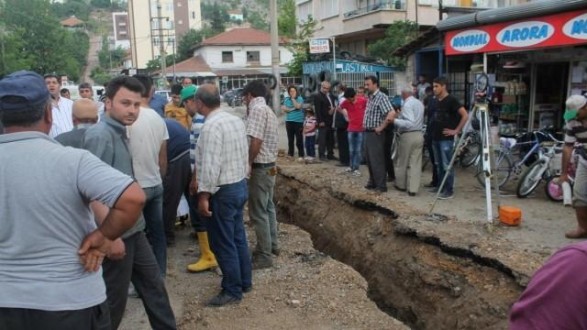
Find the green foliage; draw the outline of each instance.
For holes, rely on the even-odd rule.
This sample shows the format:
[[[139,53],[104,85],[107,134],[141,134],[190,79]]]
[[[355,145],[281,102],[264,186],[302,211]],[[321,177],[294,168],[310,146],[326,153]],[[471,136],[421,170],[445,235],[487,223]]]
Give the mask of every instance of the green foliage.
[[[112,5],[112,1],[110,0],[91,0],[90,3],[93,7],[100,8],[110,8]]]
[[[247,16],[247,20],[251,25],[252,28],[260,30],[269,31],[270,27],[270,25],[266,18],[268,17],[268,13],[262,13],[258,11],[250,11]]]
[[[280,36],[291,37],[295,37],[296,31],[296,9],[295,0],[281,0],[279,5],[278,29]]]
[[[51,4],[44,0],[5,0],[0,2],[0,20],[3,24],[0,38],[3,44],[1,74],[23,69],[35,71],[41,74],[52,72],[68,75],[73,81],[78,78],[85,63],[85,56],[88,52],[89,44],[88,38],[84,33],[70,32],[62,28],[51,10]]]
[[[385,37],[368,46],[368,51],[369,55],[382,58],[386,61],[388,65],[393,66],[399,69],[404,69],[406,65],[406,59],[401,57],[396,57],[390,54],[397,49],[417,38],[418,34],[418,24],[414,22],[405,20],[406,21],[395,21],[388,27],[385,33]]]
[[[54,16],[60,19],[64,19],[73,15],[79,19],[87,22],[89,19],[89,15],[91,11],[91,7],[83,0],[71,0],[64,3],[53,3],[50,7],[52,12]]]
[[[105,68],[115,68],[121,66],[127,54],[127,51],[120,47],[115,48],[117,49],[110,50],[108,39],[105,35],[102,41],[102,47],[98,54],[99,61],[100,67]]]
[[[204,28],[200,30],[191,29],[180,38],[178,43],[177,50],[178,61],[182,61],[193,56],[191,49],[196,45],[200,43],[203,39],[213,36],[214,32],[209,28]]]
[[[293,76],[302,76],[302,65],[309,60],[309,40],[312,38],[317,22],[312,16],[308,16],[307,20],[300,23],[298,31],[294,38],[289,39],[288,48],[293,52],[293,59],[288,64],[288,75]]]
[[[210,21],[210,27],[216,34],[224,32],[226,28],[225,23],[230,21],[230,16],[228,13],[229,7],[225,5],[220,5],[217,3],[212,4],[202,3],[201,6],[202,14],[202,18],[206,20]]]
[[[157,58],[149,61],[146,66],[146,69],[151,72],[161,69],[161,58],[159,55]],[[169,67],[178,62],[178,58],[176,54],[175,61],[174,60],[174,55],[172,54],[166,56],[166,67]]]
[[[102,68],[101,67],[97,67],[92,70],[90,76],[96,85],[103,85],[112,79],[113,77]]]

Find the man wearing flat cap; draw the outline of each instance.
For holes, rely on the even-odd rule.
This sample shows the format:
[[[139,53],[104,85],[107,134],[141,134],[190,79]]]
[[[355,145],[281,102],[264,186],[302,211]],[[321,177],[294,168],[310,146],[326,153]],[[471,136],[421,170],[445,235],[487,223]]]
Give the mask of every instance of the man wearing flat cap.
[[[48,136],[53,121],[50,96],[42,77],[33,72],[19,71],[0,79],[0,119],[6,131],[0,137],[0,186],[5,188],[0,191],[0,300],[0,329],[110,329],[110,320],[105,287],[101,272],[101,263],[110,252],[110,244],[135,223],[141,211],[145,198],[141,188],[128,176],[112,168],[87,151],[63,147]],[[101,224],[97,227],[88,201],[96,201],[107,205],[112,209]]]
[[[74,128],[71,132],[62,133],[54,138],[64,146],[70,146],[76,148],[82,148],[83,144],[83,140],[86,129],[98,122],[98,104],[90,99],[83,98],[76,100],[73,104],[72,119],[74,124]]]

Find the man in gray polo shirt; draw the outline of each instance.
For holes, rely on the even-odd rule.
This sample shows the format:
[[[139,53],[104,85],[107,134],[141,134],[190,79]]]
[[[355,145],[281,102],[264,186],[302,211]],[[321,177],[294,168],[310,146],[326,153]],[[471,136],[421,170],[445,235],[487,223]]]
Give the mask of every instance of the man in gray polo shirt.
[[[152,250],[143,231],[145,227],[145,222],[142,216],[135,226],[123,234],[122,240],[126,249],[126,255],[120,260],[104,260],[104,279],[106,284],[113,329],[117,329],[122,319],[128,296],[128,290],[131,279],[135,289],[141,298],[151,325],[152,329],[176,329],[175,319],[158,265]],[[103,161],[122,172],[134,177],[131,156],[128,149],[127,134],[126,128],[134,122],[138,117],[141,101],[143,86],[137,79],[126,76],[119,76],[109,82],[106,92],[106,114],[99,123],[87,129],[85,136],[84,148],[90,151]],[[121,241],[115,242],[120,245]]]
[[[64,147],[46,135],[51,131],[52,118],[49,94],[42,77],[33,72],[19,71],[0,80],[0,119],[5,127],[5,134],[0,137],[0,217],[0,329],[110,329],[110,321],[106,299],[106,291],[100,269],[104,257],[110,253],[111,240],[116,239],[136,222],[145,200],[143,191],[129,176],[111,168],[87,151]],[[98,201],[110,207],[111,211],[97,228],[88,201]]]

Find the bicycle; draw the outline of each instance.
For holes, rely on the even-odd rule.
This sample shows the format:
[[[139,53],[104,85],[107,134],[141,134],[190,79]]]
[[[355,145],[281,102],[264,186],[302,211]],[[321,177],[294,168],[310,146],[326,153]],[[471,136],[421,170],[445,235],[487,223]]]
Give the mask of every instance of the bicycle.
[[[553,142],[545,142],[541,143],[541,147],[546,149],[544,153],[543,151],[538,160],[531,165],[523,174],[517,185],[516,193],[519,198],[524,198],[530,195],[536,188],[542,180],[548,181],[549,178],[553,176],[554,173],[551,169],[555,167],[551,165],[556,152],[562,152],[563,141],[555,141]]]
[[[549,129],[544,130],[535,131],[522,134],[515,137],[504,137],[500,138],[500,142],[499,149],[494,150],[494,166],[492,174],[497,176],[499,189],[508,181],[512,173],[518,175],[523,171],[523,165],[530,166],[543,155],[543,150],[540,144],[543,141],[558,141],[549,131]],[[481,186],[485,187],[485,171],[484,173],[482,162],[478,161],[477,173],[475,175]],[[520,152],[520,159],[515,162],[513,160],[514,152]]]

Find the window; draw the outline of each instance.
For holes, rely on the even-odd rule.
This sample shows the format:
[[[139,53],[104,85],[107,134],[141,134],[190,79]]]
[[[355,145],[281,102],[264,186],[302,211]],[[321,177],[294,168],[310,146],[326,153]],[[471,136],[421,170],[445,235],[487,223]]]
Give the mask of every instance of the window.
[[[159,39],[158,37],[154,37],[153,40],[153,45],[155,46],[159,46]]]
[[[432,0],[418,0],[418,4],[421,5],[430,5],[432,4]]]
[[[299,5],[298,6],[298,16],[300,21],[305,22],[308,18],[308,16],[313,16],[312,9],[312,3],[310,2],[309,2]]]
[[[180,3],[179,1],[177,4],[178,7],[181,7],[182,5],[181,1]]]
[[[183,25],[183,21],[182,20],[178,20],[178,24],[181,25]]]
[[[222,63],[233,63],[233,52],[231,51],[223,51],[222,54]]]
[[[339,1],[337,0],[323,0],[319,3],[321,3],[321,19],[324,19],[329,18],[334,16],[338,16],[339,12],[339,8],[338,7]]]
[[[195,19],[196,17],[195,11],[192,11],[192,19]]]
[[[258,51],[247,51],[246,56],[247,54],[247,63],[259,63],[260,61],[260,52]]]
[[[168,37],[167,41],[167,45],[170,46],[174,45],[174,39],[170,37]]]

